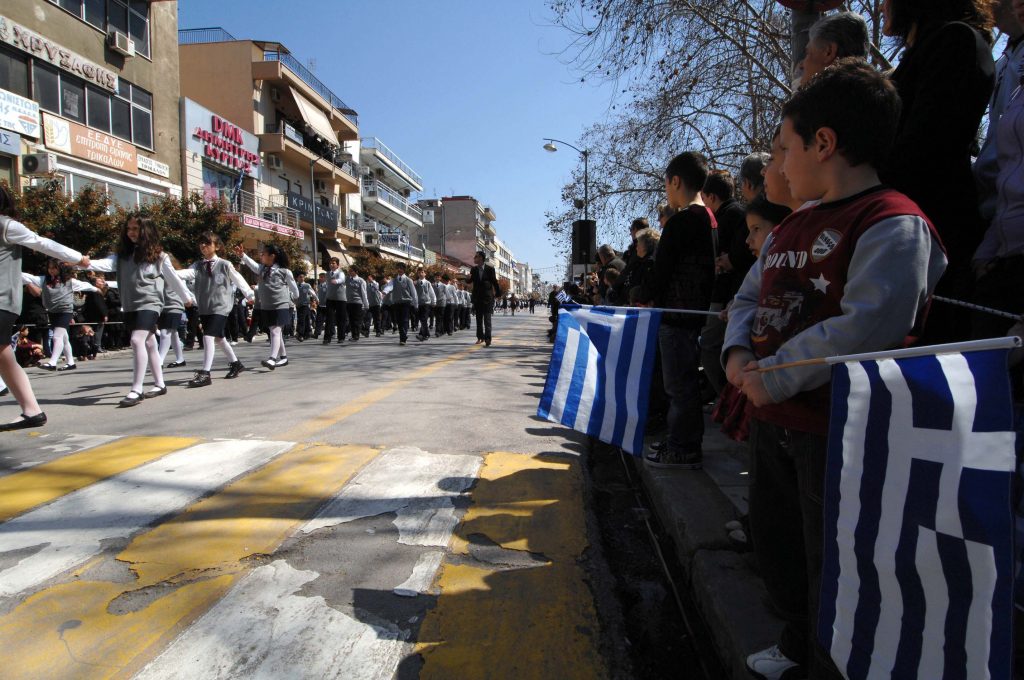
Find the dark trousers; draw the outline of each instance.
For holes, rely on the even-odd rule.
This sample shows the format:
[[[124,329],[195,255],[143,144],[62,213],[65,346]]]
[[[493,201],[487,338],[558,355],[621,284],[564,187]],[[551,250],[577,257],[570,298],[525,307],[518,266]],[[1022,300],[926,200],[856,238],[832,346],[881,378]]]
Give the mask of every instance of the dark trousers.
[[[298,307],[298,321],[297,334],[298,338],[305,339],[309,337],[311,333],[311,311],[309,305],[303,305]]]
[[[814,631],[817,618],[823,554],[823,507],[827,441],[824,436],[790,430],[753,418],[750,424],[750,442],[752,461],[750,485],[749,518],[755,555],[776,613],[786,622],[778,643],[784,655],[805,666],[809,678],[830,680],[841,678],[827,651],[818,644]]]
[[[407,341],[411,307],[411,303],[405,302],[401,303],[396,303],[391,305],[391,310],[395,317],[398,324],[399,337],[401,342]]]
[[[456,308],[455,305],[450,304],[445,306],[444,319],[444,332],[451,336],[454,330],[454,316]]]
[[[491,341],[491,325],[493,309],[491,302],[480,303],[475,305],[476,327],[476,338],[482,340]]]
[[[324,342],[329,342],[335,334],[335,328],[339,341],[344,339],[348,323],[346,302],[337,300],[327,300],[327,315],[324,339]]]
[[[382,306],[381,310],[382,326],[382,331],[392,330],[394,328],[393,305],[388,304]]]
[[[363,307],[361,303],[347,303],[348,317],[348,322],[353,340],[358,340],[360,336],[362,328]],[[339,334],[339,338],[344,337]]]
[[[704,423],[700,394],[698,331],[682,327],[668,326],[663,323],[659,329],[659,346],[661,353],[665,391],[669,398],[669,408],[667,417],[668,433],[668,451],[675,453],[691,453],[701,451]]]
[[[429,321],[432,309],[430,305],[426,304],[420,304],[418,308],[418,319],[420,328],[419,332],[419,336],[425,338],[429,338],[430,334],[429,327]]]
[[[434,330],[435,338],[443,334],[445,326],[444,322],[446,306],[436,306],[433,308],[434,320]]]
[[[383,331],[381,321],[381,306],[371,306],[369,309],[375,334],[380,335]]]
[[[708,318],[700,335],[701,361],[704,373],[716,395],[720,394],[724,388],[726,383],[725,373],[720,359],[726,326],[726,322],[716,316]],[[710,311],[719,311],[723,306],[717,303],[712,305]]]
[[[194,305],[186,308],[187,328],[188,328],[185,341],[185,345],[190,348],[194,346],[198,333],[198,326],[199,322],[198,313]],[[201,347],[202,341],[200,336],[199,341]]]

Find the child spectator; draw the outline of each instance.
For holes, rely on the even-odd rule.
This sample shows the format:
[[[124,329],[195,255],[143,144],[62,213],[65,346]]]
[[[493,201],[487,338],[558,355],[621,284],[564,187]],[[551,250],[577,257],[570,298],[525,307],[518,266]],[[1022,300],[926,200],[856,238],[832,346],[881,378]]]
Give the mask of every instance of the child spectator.
[[[754,547],[769,594],[786,624],[777,645],[748,656],[746,666],[761,677],[778,678],[787,672],[802,678],[797,666],[806,666],[806,676],[818,680],[841,677],[828,655],[809,635],[817,616],[823,540],[823,495],[829,398],[827,365],[758,372],[797,360],[898,347],[921,320],[929,296],[945,267],[945,257],[932,225],[917,206],[905,196],[881,186],[876,169],[887,159],[899,118],[900,100],[892,84],[863,62],[842,62],[813,78],[784,105],[781,143],[784,157],[782,169],[795,199],[821,202],[792,214],[773,232],[733,302],[723,350],[728,379],[745,394],[753,407],[750,437],[756,474],[751,481],[750,518]]]

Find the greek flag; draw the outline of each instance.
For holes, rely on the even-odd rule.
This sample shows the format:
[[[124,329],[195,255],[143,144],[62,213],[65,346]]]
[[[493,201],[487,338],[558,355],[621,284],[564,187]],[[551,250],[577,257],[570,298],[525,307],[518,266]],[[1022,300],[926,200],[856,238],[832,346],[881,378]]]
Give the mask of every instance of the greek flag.
[[[1011,491],[1015,469],[1015,438],[1006,349],[837,363],[834,367],[824,513],[825,538],[818,637],[841,671],[850,679],[879,678],[1009,679],[1011,675],[1014,560],[1014,520]]]
[[[595,437],[637,455],[642,451],[645,422],[661,311],[631,308],[575,307],[559,310],[558,327],[544,391],[538,409],[539,416]]]

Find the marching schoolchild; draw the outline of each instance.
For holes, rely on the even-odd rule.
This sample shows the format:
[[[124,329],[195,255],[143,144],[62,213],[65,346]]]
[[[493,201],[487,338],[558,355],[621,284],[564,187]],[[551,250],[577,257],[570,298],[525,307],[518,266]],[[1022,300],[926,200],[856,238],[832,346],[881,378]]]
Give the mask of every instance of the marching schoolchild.
[[[376,337],[382,336],[383,332],[381,322],[381,307],[383,298],[379,284],[371,273],[367,273],[366,278],[369,310],[372,320],[373,328]]]
[[[446,273],[442,275],[443,290],[445,297],[445,305],[443,330],[446,335],[451,336],[454,330],[454,321],[457,304],[454,285],[452,285],[450,276]]]
[[[795,200],[819,202],[794,212],[773,230],[731,305],[722,356],[728,380],[746,395],[751,405],[750,442],[754,460],[749,513],[754,548],[770,597],[786,623],[778,644],[746,657],[747,667],[763,677],[780,677],[785,673],[824,680],[843,677],[811,632],[818,617],[824,524],[823,495],[826,461],[830,370],[827,365],[760,370],[805,359],[899,348],[922,325],[929,298],[947,262],[933,225],[912,200],[881,185],[877,170],[888,158],[899,118],[900,99],[892,83],[866,63],[842,61],[811,78],[784,104],[781,137],[782,171]]]
[[[430,336],[428,324],[430,315],[436,300],[433,285],[427,280],[425,270],[419,267],[416,287],[418,298],[418,318],[420,330],[417,335],[417,339],[421,341],[426,341]]]
[[[260,257],[262,262],[258,263],[246,254],[241,244],[236,246],[235,251],[245,265],[258,276],[258,293],[259,305],[270,335],[270,356],[260,363],[271,370],[288,365],[289,361],[286,352],[283,335],[283,327],[290,322],[290,311],[292,300],[297,299],[299,293],[292,272],[288,269],[289,263],[287,256],[280,247],[272,243],[267,243],[262,246]]]
[[[327,274],[327,316],[323,344],[330,344],[335,332],[337,333],[337,342],[340,344],[344,342],[348,324],[347,313],[347,292],[345,272],[340,268],[340,260],[336,257],[332,257],[329,262],[329,270]]]
[[[323,331],[327,316],[327,276],[325,272],[320,272],[317,280],[316,293],[317,305],[316,310],[315,325],[312,337],[316,340]]]
[[[84,267],[90,263],[89,258],[76,251],[51,240],[39,236],[19,222],[13,196],[6,184],[0,184],[0,334],[8,338],[21,311],[24,285],[21,276],[21,247],[26,247],[62,261]],[[0,431],[40,427],[46,424],[47,418],[36,400],[28,377],[18,362],[10,342],[3,342],[0,346],[0,378],[19,404],[21,414],[17,420],[0,425]]]
[[[393,308],[391,294],[394,286],[392,277],[386,275],[384,281],[381,287],[382,299],[382,328],[385,330],[391,330],[393,335],[397,330],[397,326],[393,312]]]
[[[445,318],[447,303],[446,287],[441,276],[435,274],[432,278],[436,301],[434,308],[434,314],[435,318],[434,327],[434,336],[439,337],[444,334],[445,324]]]
[[[42,363],[38,366],[45,370],[61,372],[77,368],[68,329],[73,321],[73,297],[75,292],[99,292],[97,288],[83,281],[76,279],[72,266],[57,258],[49,258],[46,264],[46,274],[38,276],[21,273],[22,283],[36,285],[40,289],[42,303],[47,313],[52,333],[52,354],[48,363]],[[67,361],[64,366],[58,367],[58,362],[62,353]]]
[[[311,318],[311,307],[316,301],[315,295],[311,285],[305,281],[305,274],[299,274],[296,278],[296,283],[299,293],[296,303],[297,313],[297,324],[295,336],[298,341],[302,342],[309,338],[311,334],[312,323]]]
[[[406,274],[406,264],[399,262],[397,266],[397,273],[392,282],[392,288],[390,295],[392,310],[397,319],[400,345],[406,345],[409,325],[410,310],[418,308],[418,297],[415,284]]]
[[[160,236],[156,225],[152,220],[137,213],[130,213],[124,220],[116,253],[103,259],[92,261],[87,269],[95,271],[115,272],[126,328],[130,333],[130,343],[133,353],[133,377],[130,391],[119,403],[119,407],[133,407],[144,399],[167,394],[155,335],[161,310],[164,304],[163,289],[170,284],[187,304],[191,304],[192,297],[185,285],[176,275],[169,258],[160,245]],[[148,392],[142,393],[147,363],[153,378],[154,387]]]
[[[204,232],[199,239],[199,248],[202,258],[178,273],[181,278],[192,283],[194,287],[198,312],[203,331],[203,343],[204,355],[202,368],[196,371],[188,386],[194,388],[211,385],[210,373],[217,344],[230,363],[225,379],[233,379],[246,369],[234,352],[230,342],[224,336],[229,315],[233,313],[235,302],[235,290],[240,291],[247,299],[255,296],[249,285],[229,261],[221,258],[216,254],[220,244],[219,236],[211,232]]]
[[[161,364],[165,361],[169,349],[173,345],[175,352],[175,361],[165,366],[165,368],[174,368],[186,366],[179,330],[182,319],[186,312],[184,301],[174,290],[171,286],[165,286],[163,292],[164,304],[158,320],[158,331],[159,335],[158,348]]]
[[[356,267],[350,267],[346,284],[348,320],[352,336],[350,341],[354,342],[358,341],[362,332],[363,313],[368,309],[368,294],[366,282],[360,276]]]

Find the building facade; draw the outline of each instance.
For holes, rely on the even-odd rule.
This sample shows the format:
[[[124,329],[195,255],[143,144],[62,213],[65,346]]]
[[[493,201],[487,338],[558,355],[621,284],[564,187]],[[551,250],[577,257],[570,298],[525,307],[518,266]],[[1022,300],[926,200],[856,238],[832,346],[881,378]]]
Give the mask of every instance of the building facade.
[[[312,260],[314,251],[314,233],[321,268],[328,257],[337,256],[346,264],[346,247],[360,245],[359,205],[358,115],[281,43],[236,38],[221,28],[179,30],[182,110],[191,113],[182,157],[184,190],[227,200],[240,221],[247,248],[266,238],[268,232],[303,240],[303,249]],[[208,126],[191,127],[197,119],[209,120]]]
[[[0,5],[0,180],[23,186],[56,180],[70,194],[87,187],[103,189],[120,206],[133,208],[159,198],[180,195],[179,80],[177,30],[177,1],[146,2],[121,0],[18,0]]]
[[[510,249],[495,235],[493,239],[494,248],[492,258],[493,262],[499,282],[503,279],[507,282],[509,293],[515,290],[516,275],[514,268],[514,258]]]
[[[475,253],[481,250],[489,254],[489,259],[493,258],[496,251],[496,230],[493,224],[497,219],[494,211],[471,196],[454,196],[422,200],[418,203],[422,209],[424,228],[426,232],[426,247],[430,250],[456,259],[467,264],[472,264]]]
[[[422,191],[422,177],[379,139],[371,137],[360,139],[359,150],[362,177],[360,198],[362,211],[358,223],[363,248],[378,252],[382,257],[420,264],[425,262],[424,243],[425,239],[422,209],[414,197]]]

